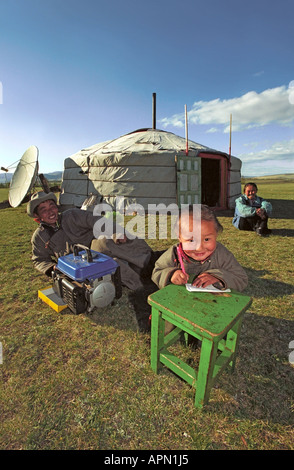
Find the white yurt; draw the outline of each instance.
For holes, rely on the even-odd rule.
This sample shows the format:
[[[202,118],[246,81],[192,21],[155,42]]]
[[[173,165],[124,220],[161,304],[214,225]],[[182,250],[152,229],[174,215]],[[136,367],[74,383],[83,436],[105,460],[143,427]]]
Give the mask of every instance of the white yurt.
[[[140,204],[146,212],[150,204],[197,204],[202,203],[216,209],[224,209],[233,208],[235,199],[241,194],[241,161],[237,158],[186,139],[172,133],[152,128],[137,130],[110,141],[103,142],[81,150],[65,159],[60,198],[60,204],[63,210],[72,207],[81,207],[86,199],[92,195],[97,196],[97,203],[103,202],[108,204],[115,209],[118,196],[123,199],[125,208],[132,204]]]

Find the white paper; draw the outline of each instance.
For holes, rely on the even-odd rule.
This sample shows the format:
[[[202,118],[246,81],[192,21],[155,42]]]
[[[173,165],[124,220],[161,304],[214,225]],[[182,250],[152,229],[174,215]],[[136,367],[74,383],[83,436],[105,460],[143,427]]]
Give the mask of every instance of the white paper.
[[[208,286],[204,288],[202,287],[198,287],[194,286],[191,284],[186,284],[186,289],[191,292],[216,292],[220,293],[227,292],[231,292],[231,290],[229,289],[222,290],[217,288],[212,285],[208,285]]]

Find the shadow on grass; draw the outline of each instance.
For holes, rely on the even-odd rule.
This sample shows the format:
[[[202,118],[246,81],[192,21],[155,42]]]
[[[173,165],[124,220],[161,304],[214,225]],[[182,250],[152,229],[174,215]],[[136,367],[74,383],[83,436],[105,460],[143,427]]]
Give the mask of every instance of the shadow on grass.
[[[118,300],[114,301],[114,303],[104,308],[98,309],[99,308],[94,309],[91,313],[87,313],[90,319],[97,325],[102,326],[112,327],[119,330],[129,330],[134,332],[138,331],[138,325],[136,320],[136,316],[134,311],[129,303],[128,294],[129,290],[123,287],[122,297]]]
[[[275,236],[290,237],[294,237],[294,229],[286,229],[280,228],[282,229],[272,229],[272,233],[271,235]]]
[[[278,297],[288,295],[294,294],[294,285],[271,279],[263,278],[263,276],[272,274],[271,272],[265,269],[261,270],[256,270],[249,268],[244,268],[248,276],[248,285],[244,293],[253,297],[259,298],[262,297]]]
[[[227,410],[232,412],[235,416],[239,414],[243,418],[268,420],[272,423],[294,425],[293,404],[294,367],[290,362],[290,342],[294,340],[294,322],[286,320],[246,313],[242,327],[236,368],[233,374],[224,374],[220,379],[220,387],[224,388],[232,397]],[[216,406],[221,411],[222,404]]]
[[[273,208],[273,211],[271,217],[273,219],[294,219],[293,200],[273,199],[268,199],[268,201],[272,204]]]
[[[294,208],[293,200],[279,199],[275,199],[265,198],[273,205],[273,211],[270,219],[294,219],[294,211],[293,206]],[[223,210],[213,209],[217,217],[226,217],[233,218],[234,214],[234,209],[227,209]]]

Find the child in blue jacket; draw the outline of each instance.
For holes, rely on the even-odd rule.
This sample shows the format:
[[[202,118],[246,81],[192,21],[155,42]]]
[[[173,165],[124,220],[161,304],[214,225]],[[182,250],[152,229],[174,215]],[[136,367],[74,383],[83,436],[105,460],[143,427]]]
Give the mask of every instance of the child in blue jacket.
[[[271,203],[256,195],[258,190],[256,183],[249,182],[244,187],[244,194],[237,199],[236,200],[235,212],[232,224],[240,230],[254,231],[261,236],[267,236],[272,232],[267,228],[268,218],[272,212],[272,207]]]

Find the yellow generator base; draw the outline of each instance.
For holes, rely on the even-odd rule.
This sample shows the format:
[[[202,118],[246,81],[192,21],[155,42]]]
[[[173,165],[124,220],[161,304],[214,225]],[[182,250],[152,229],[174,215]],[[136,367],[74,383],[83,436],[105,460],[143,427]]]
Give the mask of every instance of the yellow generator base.
[[[53,309],[58,312],[60,312],[65,309],[68,305],[64,303],[64,302],[54,291],[52,287],[48,287],[48,288],[41,290],[38,291],[38,297],[47,304]]]

